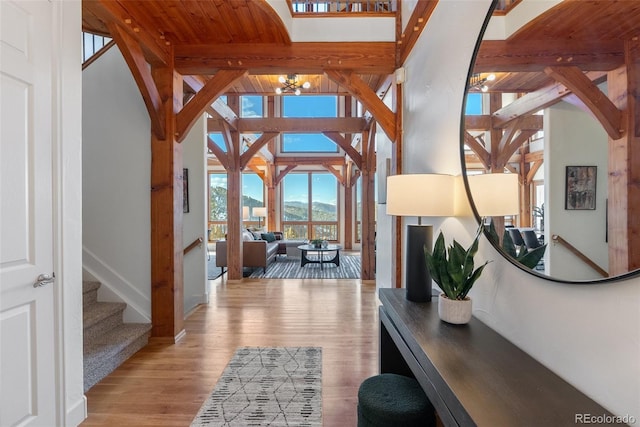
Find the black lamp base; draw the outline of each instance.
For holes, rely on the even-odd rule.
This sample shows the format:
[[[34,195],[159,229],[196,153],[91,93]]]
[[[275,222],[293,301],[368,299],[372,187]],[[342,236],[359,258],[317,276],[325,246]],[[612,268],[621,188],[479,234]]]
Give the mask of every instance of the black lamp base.
[[[416,302],[431,302],[432,284],[431,277],[426,267],[426,262],[424,252],[425,245],[430,252],[432,250],[433,228],[431,225],[408,225],[407,233],[406,250],[405,284],[406,290],[406,298],[411,301]]]

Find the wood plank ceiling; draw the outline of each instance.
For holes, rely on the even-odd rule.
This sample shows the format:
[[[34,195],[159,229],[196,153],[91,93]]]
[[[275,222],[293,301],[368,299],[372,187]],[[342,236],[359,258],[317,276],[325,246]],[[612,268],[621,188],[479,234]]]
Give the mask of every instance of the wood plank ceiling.
[[[585,85],[577,82],[580,73],[584,73],[594,86],[606,80],[607,73],[625,65],[625,42],[637,40],[640,35],[640,2],[633,0],[614,1],[610,0],[566,0],[548,10],[504,40],[482,40],[472,70],[482,78],[495,74],[495,80],[485,83],[489,93],[514,93],[521,99],[503,109],[498,98],[491,98],[493,104],[500,103],[492,111],[491,118],[467,117],[466,131],[488,131],[491,125],[495,130],[504,129],[517,120],[567,98],[576,86]],[[477,145],[467,133],[466,138],[467,145],[476,153],[466,156],[467,167],[474,169],[501,169],[504,163],[490,160],[481,135]],[[599,112],[592,109],[591,113],[599,117],[605,128],[614,139],[619,138],[619,129],[614,129],[615,115],[604,110]],[[535,122],[534,117],[529,117],[522,123],[531,128],[523,129],[531,132],[542,127],[542,121]],[[561,74],[572,73],[571,89],[561,82]],[[508,161],[514,170],[520,160],[516,154]],[[585,110],[590,109],[572,95],[572,102],[577,103]],[[593,85],[589,93],[596,97],[599,92]],[[528,138],[520,138],[520,144],[524,146]],[[538,165],[542,163],[542,157],[534,159]],[[469,92],[478,92],[480,88],[474,87]],[[501,160],[509,159],[505,153]],[[516,133],[511,130],[510,135],[515,137]],[[515,152],[515,144],[509,151]]]
[[[334,46],[330,51],[322,51],[323,47],[312,43],[293,43],[280,18],[264,0],[205,0],[193,1],[171,0],[119,0],[108,2],[97,0],[83,0],[83,31],[109,36],[109,17],[118,17],[139,33],[143,32],[160,46],[175,46],[176,69],[184,75],[198,75],[207,78],[224,68],[249,68],[249,74],[229,87],[228,93],[271,95],[282,85],[278,80],[279,75],[298,74],[300,81],[309,81],[312,86],[304,93],[315,94],[347,94],[346,90],[323,74],[319,61],[325,60],[334,68],[356,67],[360,78],[374,91],[378,90],[396,67],[395,52],[395,43],[344,43],[341,49]],[[394,16],[395,13],[386,12],[381,14]]]
[[[487,40],[483,41],[478,52],[473,71],[486,75],[492,73],[496,75],[496,80],[489,84],[489,92],[530,93],[552,84],[556,81],[544,72],[544,68],[551,66],[575,66],[584,72],[593,71],[610,71],[624,64],[624,41],[640,36],[640,2],[633,0],[591,0],[587,1],[565,0],[522,28],[505,40]]]

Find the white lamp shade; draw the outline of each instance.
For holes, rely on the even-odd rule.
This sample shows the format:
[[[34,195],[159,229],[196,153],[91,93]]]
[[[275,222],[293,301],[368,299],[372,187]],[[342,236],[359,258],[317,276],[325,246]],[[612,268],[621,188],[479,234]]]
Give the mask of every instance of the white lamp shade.
[[[243,220],[249,220],[250,217],[249,212],[249,207],[247,206],[243,206],[242,209],[243,216]]]
[[[514,215],[519,214],[519,184],[517,175],[509,173],[491,173],[489,174],[469,175],[467,178],[472,200],[479,215],[483,217]]]
[[[253,216],[256,217],[266,217],[267,215],[267,211],[266,207],[254,207],[253,210]]]
[[[387,177],[387,202],[386,206],[388,215],[407,216],[454,216],[455,182],[455,177],[450,175],[434,174],[401,174]]]

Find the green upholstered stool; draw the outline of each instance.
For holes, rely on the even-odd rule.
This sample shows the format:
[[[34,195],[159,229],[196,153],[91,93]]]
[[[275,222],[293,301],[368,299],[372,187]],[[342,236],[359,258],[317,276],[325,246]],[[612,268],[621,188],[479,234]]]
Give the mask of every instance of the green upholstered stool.
[[[366,379],[361,385],[358,392],[358,427],[424,427],[436,425],[434,408],[417,381],[412,378],[394,374],[381,374]]]

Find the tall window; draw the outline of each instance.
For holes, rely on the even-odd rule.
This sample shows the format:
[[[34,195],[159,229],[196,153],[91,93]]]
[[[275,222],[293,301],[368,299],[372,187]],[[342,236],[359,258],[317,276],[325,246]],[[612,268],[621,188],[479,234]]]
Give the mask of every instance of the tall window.
[[[251,117],[263,117],[263,100],[262,96],[244,96],[240,96],[241,109],[240,113],[240,117],[246,118]]]
[[[258,217],[254,213],[254,208],[259,207],[264,207],[264,185],[262,180],[256,173],[246,173],[242,175],[242,205],[245,207],[249,207],[249,220],[244,222],[245,227],[257,227],[259,223]]]
[[[208,237],[210,241],[223,239],[227,231],[227,177],[226,173],[209,173],[209,228]]]
[[[338,113],[338,100],[337,96],[322,96],[311,95],[307,96],[286,96],[282,97],[282,116],[285,117],[309,118],[314,117],[337,117]],[[321,152],[334,153],[338,152],[338,146],[331,140],[320,133],[302,134],[283,134],[282,139],[282,152]]]
[[[285,176],[282,186],[282,198],[283,202],[282,217],[283,231],[286,237],[292,239],[312,239],[319,238],[334,241],[338,241],[338,185],[336,177],[329,173],[317,172],[291,173]]]

